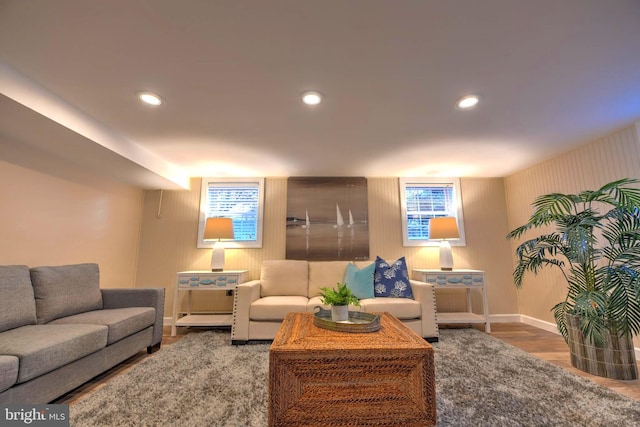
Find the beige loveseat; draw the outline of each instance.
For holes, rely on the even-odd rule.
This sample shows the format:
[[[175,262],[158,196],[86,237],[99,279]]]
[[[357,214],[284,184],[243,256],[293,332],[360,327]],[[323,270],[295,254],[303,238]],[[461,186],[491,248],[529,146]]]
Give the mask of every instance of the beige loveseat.
[[[238,285],[235,294],[233,315],[232,340],[233,344],[243,344],[251,340],[273,340],[286,314],[290,312],[312,312],[316,306],[322,306],[320,294],[322,287],[335,287],[337,283],[344,281],[348,261],[311,261],[289,260],[269,260],[262,263],[260,279]],[[365,312],[388,312],[400,319],[410,328],[428,341],[435,343],[438,339],[438,329],[436,321],[435,296],[433,285],[411,279],[410,284],[414,299],[386,297],[360,299],[360,307],[350,306],[349,310],[357,310]],[[359,269],[369,265],[373,261],[359,261],[354,263]]]

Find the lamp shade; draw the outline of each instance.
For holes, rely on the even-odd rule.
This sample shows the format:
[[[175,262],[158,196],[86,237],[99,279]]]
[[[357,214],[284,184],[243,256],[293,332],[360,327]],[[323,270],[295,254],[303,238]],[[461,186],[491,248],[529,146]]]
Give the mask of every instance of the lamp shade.
[[[207,218],[206,221],[203,239],[207,240],[234,239],[233,221],[232,218]]]
[[[437,217],[429,220],[429,239],[456,239],[460,238],[459,231],[457,226],[457,222],[455,217]]]

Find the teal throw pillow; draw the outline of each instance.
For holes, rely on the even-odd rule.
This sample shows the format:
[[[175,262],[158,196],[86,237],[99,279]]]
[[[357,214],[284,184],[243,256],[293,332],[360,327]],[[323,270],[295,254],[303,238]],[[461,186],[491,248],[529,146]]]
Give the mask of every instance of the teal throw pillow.
[[[360,269],[352,263],[348,263],[344,280],[348,287],[356,297],[360,299],[369,298],[374,298],[374,285],[373,283],[375,267],[375,263]]]

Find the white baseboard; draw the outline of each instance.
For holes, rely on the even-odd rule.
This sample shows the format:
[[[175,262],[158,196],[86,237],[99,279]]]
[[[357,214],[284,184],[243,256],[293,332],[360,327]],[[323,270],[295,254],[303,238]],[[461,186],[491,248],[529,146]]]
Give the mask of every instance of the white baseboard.
[[[519,323],[521,322],[519,314],[498,314],[494,315],[490,315],[488,320],[492,323]]]
[[[528,316],[524,315],[520,315],[520,322],[555,334],[560,335],[560,334],[555,323],[545,321]]]

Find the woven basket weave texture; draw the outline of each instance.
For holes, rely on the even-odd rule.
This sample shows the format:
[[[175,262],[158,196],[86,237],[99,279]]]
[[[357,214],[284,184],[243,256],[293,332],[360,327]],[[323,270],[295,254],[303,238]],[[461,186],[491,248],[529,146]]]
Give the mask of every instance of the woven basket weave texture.
[[[332,331],[314,326],[311,313],[288,313],[270,348],[269,383],[269,426],[430,426],[436,423],[436,409],[434,355],[432,347],[395,317],[387,313],[381,313],[381,329],[372,333],[349,333]]]

